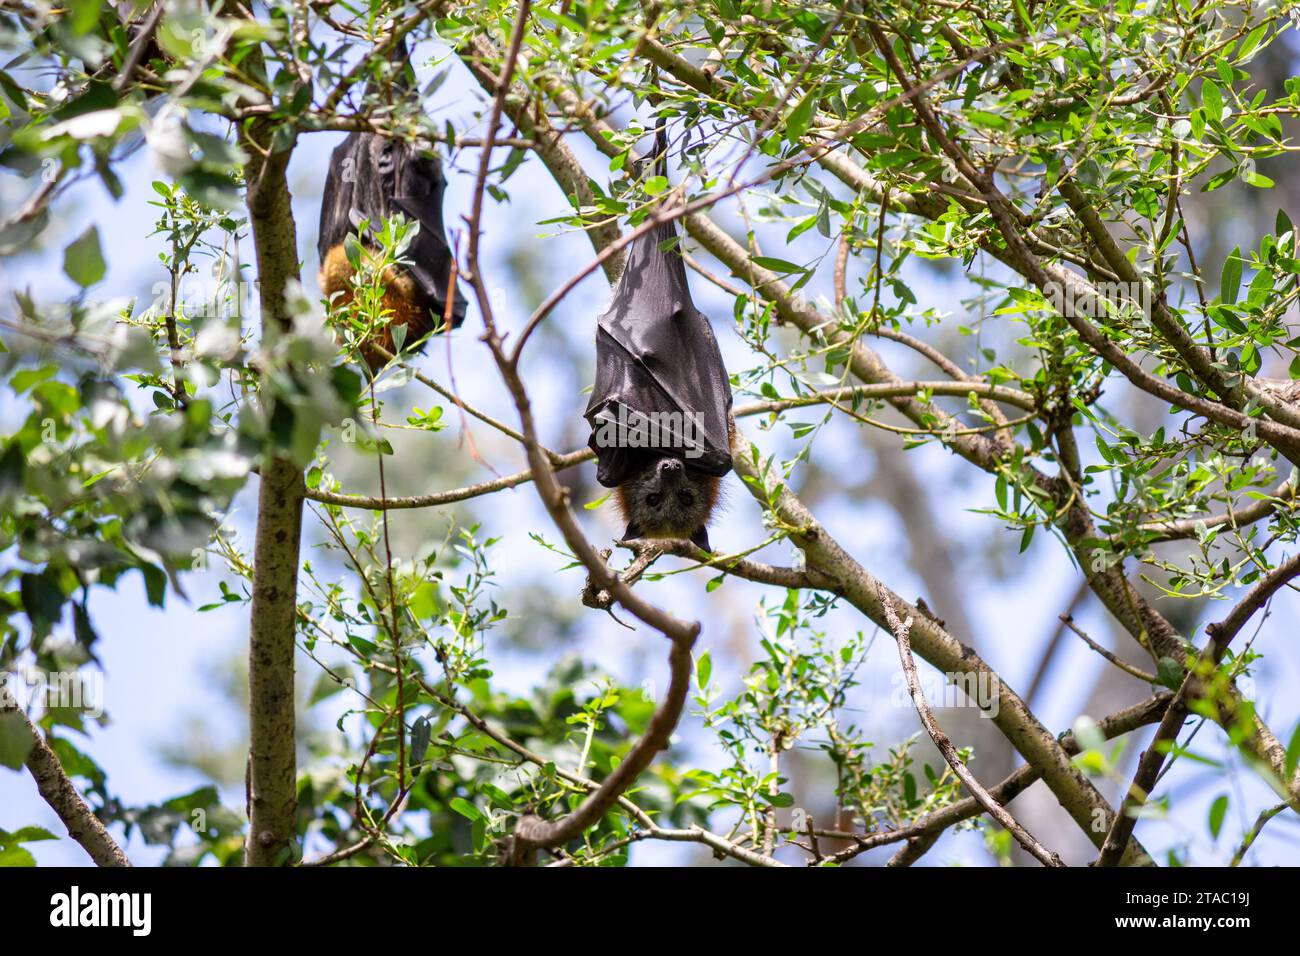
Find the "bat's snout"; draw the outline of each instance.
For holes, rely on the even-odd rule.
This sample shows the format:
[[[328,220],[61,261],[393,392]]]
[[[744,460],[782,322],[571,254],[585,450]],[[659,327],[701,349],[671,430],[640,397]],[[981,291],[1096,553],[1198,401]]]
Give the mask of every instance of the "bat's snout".
[[[657,471],[662,476],[666,476],[682,472],[683,467],[683,463],[678,459],[671,457],[665,457],[660,459],[657,465]]]

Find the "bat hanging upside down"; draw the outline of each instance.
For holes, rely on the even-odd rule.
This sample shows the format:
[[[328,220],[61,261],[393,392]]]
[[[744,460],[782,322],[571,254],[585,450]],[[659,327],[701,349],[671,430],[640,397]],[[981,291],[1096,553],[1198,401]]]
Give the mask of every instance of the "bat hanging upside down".
[[[415,344],[439,328],[458,326],[465,314],[465,300],[453,286],[452,255],[445,236],[441,204],[446,184],[438,158],[418,152],[413,146],[372,133],[352,132],[332,153],[322,201],[318,248],[321,265],[319,277],[321,291],[337,305],[351,301],[353,268],[346,254],[346,239],[357,232],[359,222],[368,221],[376,231],[383,221],[399,213],[420,226],[399,266],[389,266],[383,277],[388,287],[381,301],[388,321],[369,341],[390,353],[396,352],[393,330],[400,325],[406,328],[404,344]],[[364,342],[360,352],[373,373],[384,365],[383,355]],[[363,248],[368,246],[367,237],[361,237]]]
[[[719,499],[721,478],[731,469],[730,445],[734,427],[730,382],[708,319],[692,303],[674,224],[665,222],[634,241],[608,311],[597,319],[596,380],[585,416],[592,427],[589,445],[598,457],[597,481],[615,490],[618,505],[627,525],[624,538],[685,538],[710,551],[707,528]]]

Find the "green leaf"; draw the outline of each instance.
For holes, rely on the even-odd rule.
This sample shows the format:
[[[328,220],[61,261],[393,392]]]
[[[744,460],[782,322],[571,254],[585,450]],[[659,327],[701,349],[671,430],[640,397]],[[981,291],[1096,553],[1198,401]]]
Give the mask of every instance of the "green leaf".
[[[810,124],[813,113],[814,102],[812,95],[806,95],[790,114],[786,125],[787,139],[793,144],[797,144],[806,132]]]
[[[345,688],[346,684],[331,674],[322,672],[318,677],[308,699],[308,706],[312,706],[336,694]],[[349,668],[338,668],[334,673],[346,678],[351,676]],[[223,607],[227,602],[223,601],[210,606],[215,607]]]
[[[1014,7],[1015,11],[1026,31],[1030,33],[1035,32],[1035,26],[1021,0],[1014,0]]]
[[[915,806],[918,802],[917,784],[914,775],[910,773],[905,773],[903,779],[903,798],[907,806]]]
[[[30,369],[22,369],[14,373],[10,379],[10,385],[14,392],[19,395],[38,384],[53,377],[58,372],[58,365],[47,365]]]
[[[455,797],[449,803],[449,807],[456,812],[466,818],[473,821],[477,821],[481,819],[482,815],[473,804],[461,797]]]
[[[0,830],[0,846],[8,846],[20,843],[58,840],[57,836],[45,828],[37,826],[26,826],[12,833],[6,833]]]
[[[20,846],[8,847],[0,850],[0,868],[27,868],[36,866],[36,861],[30,852]]]
[[[768,256],[755,256],[752,260],[755,264],[761,267],[785,274],[805,271],[804,267],[780,258]]]
[[[698,660],[696,664],[696,677],[698,686],[702,690],[707,686],[711,675],[711,657],[709,652],[705,651]]]
[[[1294,775],[1300,763],[1300,722],[1294,729],[1286,751],[1285,766],[1285,776],[1288,780]]]
[[[413,723],[410,735],[410,757],[412,763],[417,764],[422,762],[427,751],[431,740],[431,724],[427,716],[421,715]]]
[[[1171,689],[1177,690],[1181,685],[1184,676],[1182,667],[1178,661],[1166,656],[1161,658],[1158,662],[1157,676],[1161,684]]]
[[[98,21],[102,7],[98,0],[74,0],[69,4],[72,13],[68,21],[73,33],[79,36],[88,33],[94,28]]]
[[[1231,304],[1236,303],[1242,274],[1242,263],[1240,247],[1236,246],[1225,260],[1222,270],[1220,298],[1222,302]]]
[[[16,104],[24,111],[28,111],[28,100],[22,87],[5,71],[0,71],[0,89]]]
[[[1004,117],[998,114],[980,110],[974,109],[966,111],[965,116],[974,124],[985,128],[1001,130],[1008,128],[1008,122]]]
[[[27,826],[11,834],[0,829],[0,868],[15,867],[34,867],[37,863],[29,851],[20,844],[57,839],[55,835],[40,827]]]
[[[1037,526],[1035,525],[1029,525],[1024,531],[1019,546],[1019,552],[1022,553],[1028,549],[1033,537]]]
[[[92,225],[67,247],[64,252],[64,272],[83,289],[103,279],[106,269],[96,226]]]
[[[1217,838],[1221,830],[1229,804],[1229,797],[1225,794],[1216,798],[1210,808],[1208,821],[1210,830],[1213,837]]]
[[[118,104],[118,96],[110,82],[99,80],[92,80],[86,87],[86,91],[57,109],[52,115],[54,119],[62,121],[75,116],[95,111],[110,109]]]
[[[143,576],[146,590],[146,596],[150,605],[154,607],[162,607],[165,601],[167,582],[167,577],[164,571],[156,566],[145,562],[140,562],[137,566]]]
[[[1202,97],[1208,119],[1216,121],[1222,117],[1223,111],[1223,101],[1221,92],[1214,82],[1205,80],[1202,87]]]
[[[35,743],[35,738],[22,715],[14,712],[0,713],[0,764],[12,770],[17,770],[22,767]]]

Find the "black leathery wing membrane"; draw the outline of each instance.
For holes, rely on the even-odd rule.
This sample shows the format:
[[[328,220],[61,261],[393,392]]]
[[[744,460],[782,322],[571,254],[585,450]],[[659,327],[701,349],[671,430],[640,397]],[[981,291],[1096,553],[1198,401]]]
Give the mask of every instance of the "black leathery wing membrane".
[[[597,480],[605,487],[615,487],[652,459],[665,456],[675,457],[701,473],[721,477],[731,470],[728,426],[732,401],[728,377],[710,322],[693,304],[673,222],[659,224],[633,242],[624,271],[616,283],[610,308],[598,318],[596,341],[596,379],[585,415],[593,430],[588,443],[598,458]],[[621,436],[615,448],[599,442],[603,423],[630,422],[638,416],[674,412],[696,416],[695,449],[687,449],[684,435],[674,435],[654,448],[627,447]],[[668,414],[662,421],[679,420]]]

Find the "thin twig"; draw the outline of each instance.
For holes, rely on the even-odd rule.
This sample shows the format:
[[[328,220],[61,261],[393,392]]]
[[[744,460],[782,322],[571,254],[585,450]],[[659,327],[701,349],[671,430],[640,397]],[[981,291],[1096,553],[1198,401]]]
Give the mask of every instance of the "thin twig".
[[[881,846],[928,836],[938,836],[949,827],[983,813],[985,808],[973,797],[967,797],[927,815],[906,827],[864,834],[842,831],[820,831],[821,836],[855,841],[855,845],[845,848],[827,859],[833,863],[843,863],[864,852]],[[1096,726],[1105,739],[1113,739],[1159,720],[1173,696],[1170,691],[1163,691],[1130,707],[1098,720]],[[988,791],[999,804],[1006,805],[1041,778],[1041,769],[1031,764],[1024,764]],[[1063,751],[1072,756],[1081,752],[1081,747],[1071,730],[1061,736],[1060,741]]]
[[[1289,807],[1289,803],[1283,802],[1261,812],[1250,831],[1246,835],[1235,852],[1229,865],[1231,867],[1236,867],[1240,865],[1246,853],[1254,843],[1267,823],[1276,816]]]
[[[1157,676],[1144,671],[1120,659],[1110,651],[1097,643],[1076,625],[1071,615],[1063,614],[1058,617],[1062,624],[1084,641],[1087,646],[1119,669],[1136,678],[1150,684],[1159,684]]]
[[[920,683],[910,645],[911,616],[900,622],[888,595],[882,592],[880,598],[886,618],[895,637],[909,692],[923,726],[941,753],[968,790],[990,815],[1009,831],[1022,846],[1045,866],[1061,868],[1064,864],[1056,853],[1048,850],[1023,828],[978,782],[958,754],[954,746],[937,722],[925,699]]]

